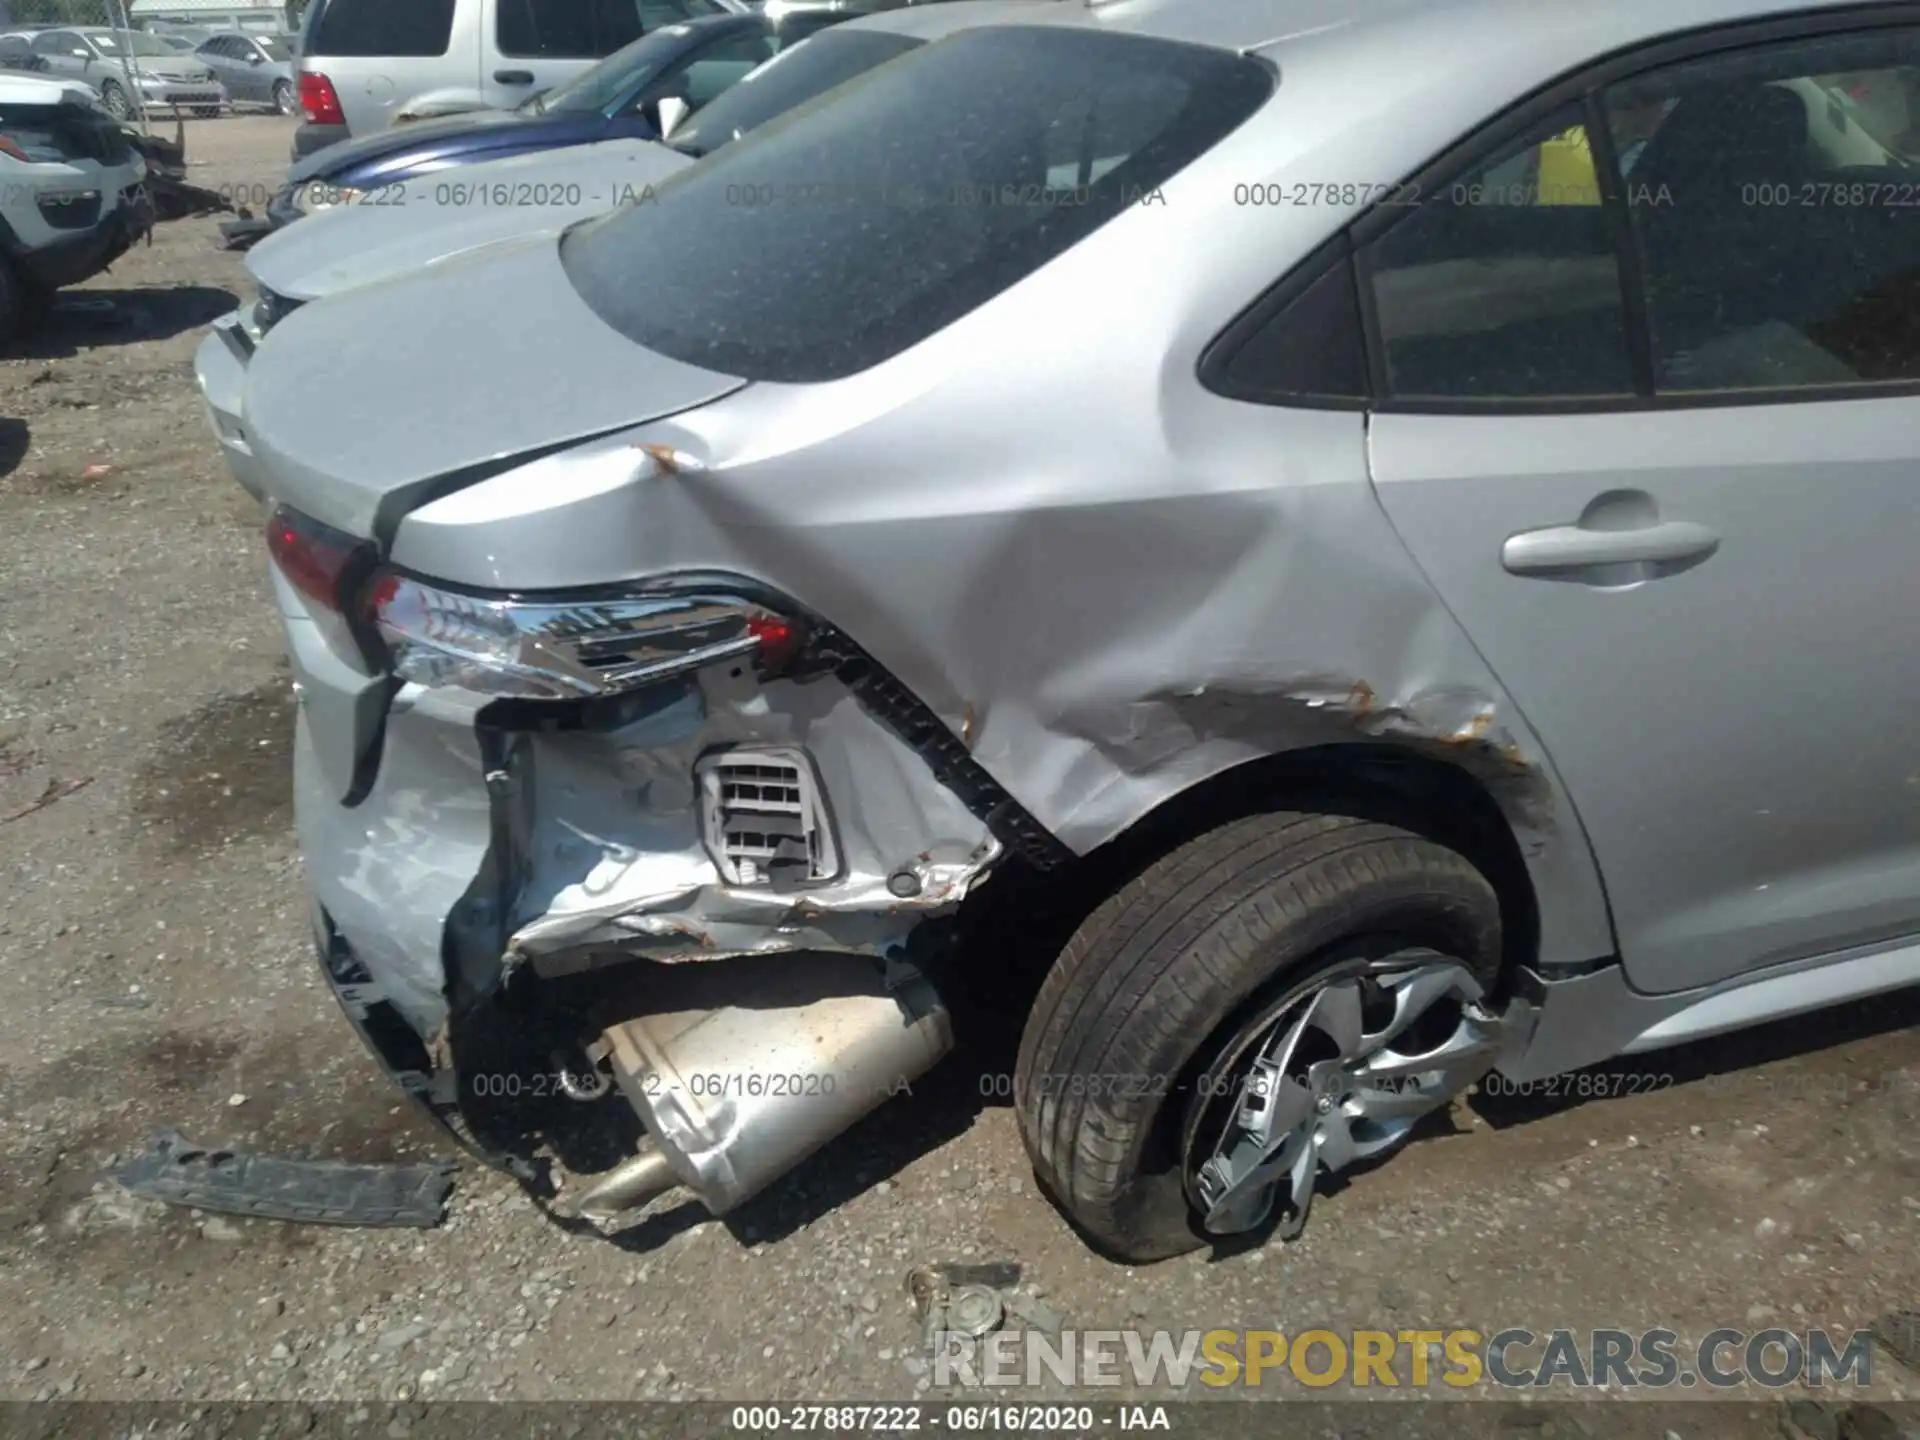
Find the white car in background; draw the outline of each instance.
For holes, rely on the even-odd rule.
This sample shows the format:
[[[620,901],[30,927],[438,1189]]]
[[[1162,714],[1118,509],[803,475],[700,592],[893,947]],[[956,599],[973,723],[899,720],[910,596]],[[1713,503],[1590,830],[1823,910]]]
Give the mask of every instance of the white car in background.
[[[1040,0],[954,0],[948,3],[890,11],[832,26],[781,52],[670,131],[666,142],[626,139],[540,152],[450,170],[405,184],[404,193],[322,207],[259,241],[247,253],[247,266],[258,287],[257,297],[217,322],[197,361],[199,381],[216,435],[237,478],[251,490],[257,483],[239,400],[251,353],[281,318],[305,303],[386,280],[490,246],[526,240],[625,204],[647,203],[654,188],[701,157],[819,95],[942,36],[1031,8]]]
[[[152,208],[145,186],[146,163],[86,86],[29,75],[0,73],[0,345],[32,326],[48,311],[54,292],[103,271],[152,226]]]

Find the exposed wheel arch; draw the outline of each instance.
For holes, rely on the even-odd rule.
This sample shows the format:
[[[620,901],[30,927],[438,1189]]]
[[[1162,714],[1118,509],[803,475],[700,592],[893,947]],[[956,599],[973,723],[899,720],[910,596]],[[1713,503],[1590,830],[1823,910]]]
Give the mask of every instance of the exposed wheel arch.
[[[1280,810],[1342,814],[1398,826],[1461,852],[1487,877],[1499,897],[1502,913],[1503,979],[1538,958],[1540,933],[1539,901],[1513,826],[1487,783],[1471,770],[1422,750],[1389,743],[1334,743],[1260,758],[1215,774],[1168,799],[1074,867],[1091,904],[1173,849],[1230,821],[1261,812]]]

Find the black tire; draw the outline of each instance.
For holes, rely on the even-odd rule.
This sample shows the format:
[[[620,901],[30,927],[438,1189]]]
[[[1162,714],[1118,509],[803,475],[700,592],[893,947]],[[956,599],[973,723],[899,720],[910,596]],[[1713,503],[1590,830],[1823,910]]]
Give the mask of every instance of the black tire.
[[[28,288],[23,278],[7,260],[0,258],[0,347],[9,346],[22,334],[30,307]]]
[[[1501,950],[1500,902],[1488,880],[1459,853],[1385,823],[1339,815],[1272,813],[1237,821],[1197,838],[1151,865],[1089,916],[1065,947],[1040,989],[1025,1030],[1016,1066],[1015,1095],[1023,1136],[1041,1184],[1098,1246],[1130,1262],[1162,1259],[1209,1244],[1186,1199],[1180,1154],[1183,1084],[1198,1072],[1235,1018],[1359,954],[1425,946],[1462,961],[1488,986],[1498,973]]]
[[[274,85],[272,93],[273,106],[280,115],[290,117],[298,116],[300,109],[295,91],[291,81],[281,80]]]
[[[103,107],[117,120],[126,121],[134,115],[134,107],[124,88],[116,81],[108,80],[103,83],[101,89],[101,99]]]
[[[43,329],[51,314],[57,296],[54,290],[31,281],[19,283],[19,298],[17,334],[22,337],[30,337]]]

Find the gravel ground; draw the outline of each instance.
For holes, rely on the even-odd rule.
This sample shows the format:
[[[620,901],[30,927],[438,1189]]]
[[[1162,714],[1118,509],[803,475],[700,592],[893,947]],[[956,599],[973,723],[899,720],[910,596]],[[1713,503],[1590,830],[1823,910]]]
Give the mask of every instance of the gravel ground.
[[[928,1379],[901,1284],[910,1265],[947,1259],[1018,1259],[1049,1304],[1083,1327],[1618,1327],[1850,1329],[1920,1299],[1920,1000],[1912,994],[1600,1071],[1584,1095],[1474,1097],[1396,1160],[1321,1198],[1301,1242],[1133,1269],[1096,1258],[1036,1191],[1006,1101],[981,1095],[1011,1067],[1010,1024],[976,1027],[960,1055],[741,1214],[723,1223],[665,1202],[611,1239],[556,1225],[502,1177],[466,1167],[442,1229],[357,1232],[205,1217],[131,1200],[102,1178],[162,1123],[204,1140],[367,1160],[449,1153],[366,1058],[313,971],[288,815],[289,702],[253,508],[225,474],[192,390],[198,333],[242,291],[241,259],[213,247],[213,220],[177,222],[67,303],[31,354],[1,362],[0,523],[0,1295],[0,1398],[355,1400],[912,1397]],[[187,125],[200,182],[250,194],[284,169],[290,121],[231,118]],[[1920,1399],[1920,1379],[1881,1357],[1875,1391]]]

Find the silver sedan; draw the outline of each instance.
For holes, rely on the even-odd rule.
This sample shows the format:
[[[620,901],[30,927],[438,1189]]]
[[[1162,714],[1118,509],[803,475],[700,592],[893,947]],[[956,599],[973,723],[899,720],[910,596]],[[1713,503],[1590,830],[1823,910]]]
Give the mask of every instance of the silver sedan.
[[[1045,1187],[1096,1244],[1134,1260],[1302,1224],[1322,1178],[1383,1156],[1495,1068],[1514,1084],[1920,981],[1920,781],[1905,718],[1920,710],[1920,629],[1908,622],[1920,410],[1914,103],[1920,36],[1907,7],[1764,0],[1624,0],[1572,9],[1512,0],[1141,0],[1004,7],[711,154],[609,216],[477,248],[400,279],[304,305],[250,349],[235,433],[269,499],[268,551],[299,688],[298,820],[325,969],[369,1044],[450,1125],[481,1101],[478,1035],[543,1033],[562,1036],[526,1062],[568,1096],[639,1109],[649,1135],[624,1165],[573,1182],[586,1212],[612,1215],[673,1184],[726,1211],[918,1077],[953,1042],[942,987],[989,958],[980,935],[1057,936],[1006,1092]]]
[[[300,113],[291,49],[287,41],[279,36],[235,32],[210,36],[198,46],[194,54],[221,81],[234,105],[264,106],[291,117]]]

